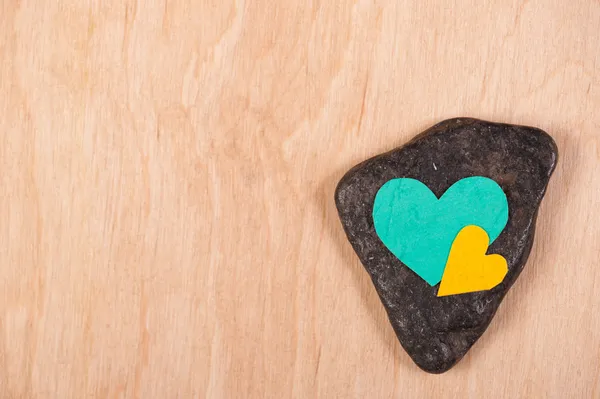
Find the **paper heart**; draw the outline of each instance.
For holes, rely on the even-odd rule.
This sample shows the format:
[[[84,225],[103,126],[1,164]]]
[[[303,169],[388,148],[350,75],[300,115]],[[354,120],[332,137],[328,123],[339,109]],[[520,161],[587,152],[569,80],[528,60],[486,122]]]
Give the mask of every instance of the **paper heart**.
[[[462,229],[457,236],[452,246],[437,295],[443,296],[488,290],[496,286],[502,282],[508,271],[506,259],[500,255],[496,254],[486,255],[489,243],[488,234],[480,227],[472,225]]]
[[[463,228],[470,225],[475,225],[485,229],[492,243],[506,226],[508,218],[508,204],[505,194],[497,183],[486,177],[476,176],[462,179],[455,183],[438,199],[429,188],[418,180],[407,178],[392,179],[385,183],[376,194],[372,215],[376,232],[383,243],[396,257],[432,286],[440,283],[453,241]]]

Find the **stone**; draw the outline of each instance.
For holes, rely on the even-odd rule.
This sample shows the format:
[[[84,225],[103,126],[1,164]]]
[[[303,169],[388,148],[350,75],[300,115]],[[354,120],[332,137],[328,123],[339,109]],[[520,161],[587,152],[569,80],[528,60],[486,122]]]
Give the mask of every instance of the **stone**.
[[[401,345],[420,368],[431,373],[442,373],[454,366],[486,330],[505,295],[523,270],[532,246],[538,209],[557,161],[558,153],[554,140],[545,132],[536,128],[488,122],[469,118],[457,118],[444,121],[423,132],[404,146],[365,161],[348,171],[338,184],[335,194],[335,201],[344,230],[351,244],[371,278]],[[375,232],[372,214],[375,196],[384,183],[391,179],[405,177],[417,179],[429,187],[438,198],[453,184],[464,177],[485,176],[497,182],[506,194],[509,208],[508,223],[498,238],[489,246],[488,253],[501,254],[507,261],[508,271],[502,283],[487,291],[437,297],[438,285],[432,287],[407,267],[385,247]]]

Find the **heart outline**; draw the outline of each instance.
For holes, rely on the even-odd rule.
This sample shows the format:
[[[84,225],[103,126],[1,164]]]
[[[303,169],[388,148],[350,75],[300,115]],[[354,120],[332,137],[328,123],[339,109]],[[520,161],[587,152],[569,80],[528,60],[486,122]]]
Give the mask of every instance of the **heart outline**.
[[[505,227],[508,220],[508,202],[505,193],[495,181],[482,176],[472,176],[457,181],[439,198],[424,184],[418,180],[409,178],[398,178],[387,181],[378,191],[375,197],[372,214],[375,231],[384,245],[401,261],[433,287],[441,281],[453,241],[460,231],[468,225],[476,225],[485,230],[490,238],[490,243],[494,241]]]
[[[508,271],[507,259],[498,254],[485,255],[489,247],[489,238],[485,230],[475,225],[471,225],[463,228],[454,240],[448,259],[437,295],[438,297],[468,293],[492,289],[503,281]]]

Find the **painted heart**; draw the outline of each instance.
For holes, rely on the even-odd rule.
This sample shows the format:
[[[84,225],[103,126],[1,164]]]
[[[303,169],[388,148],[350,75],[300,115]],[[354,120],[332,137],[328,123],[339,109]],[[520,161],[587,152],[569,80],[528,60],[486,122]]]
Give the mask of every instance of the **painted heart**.
[[[488,178],[477,176],[462,179],[455,183],[438,199],[429,188],[418,180],[407,178],[392,179],[384,184],[376,195],[372,214],[376,232],[383,243],[396,257],[432,286],[441,281],[453,241],[464,227],[471,225],[479,226],[488,234],[491,243],[497,238],[506,225],[508,218],[508,204],[505,194],[497,183]]]
[[[477,226],[472,225],[464,228],[460,231],[453,243],[443,275],[437,297],[487,290],[491,289],[502,282],[508,271],[507,262],[503,256],[496,254],[486,255],[489,243],[488,235],[483,229]]]

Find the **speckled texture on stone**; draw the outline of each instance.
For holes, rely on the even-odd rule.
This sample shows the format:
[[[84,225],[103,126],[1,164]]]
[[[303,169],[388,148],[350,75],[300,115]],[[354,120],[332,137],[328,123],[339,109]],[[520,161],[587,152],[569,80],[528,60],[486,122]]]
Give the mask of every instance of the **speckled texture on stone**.
[[[557,146],[549,135],[536,128],[494,123],[464,117],[441,122],[421,134],[404,146],[368,160],[351,169],[341,180],[336,188],[335,199],[341,221],[349,240],[370,276],[383,303],[400,342],[417,365],[427,372],[438,373],[447,371],[459,361],[487,328],[503,298],[518,277],[528,258],[533,242],[537,211],[557,161]],[[444,297],[435,296],[440,285],[431,287],[391,253],[378,238],[373,226],[372,212],[375,195],[381,186],[390,179],[405,177],[417,179],[425,184],[439,197],[455,182],[468,176],[484,176],[495,180],[506,193],[509,206],[509,220],[504,230],[489,248],[488,253],[502,254],[508,262],[508,273],[503,282],[491,290]]]

